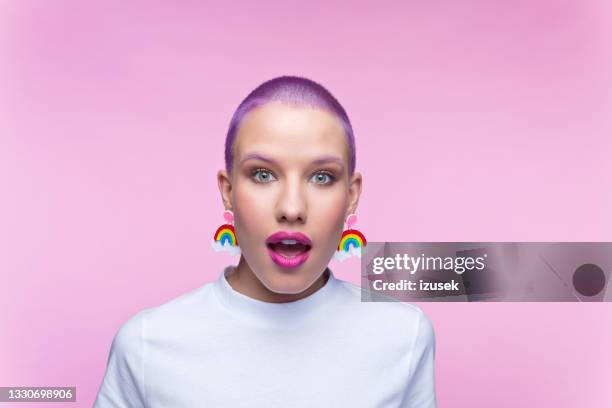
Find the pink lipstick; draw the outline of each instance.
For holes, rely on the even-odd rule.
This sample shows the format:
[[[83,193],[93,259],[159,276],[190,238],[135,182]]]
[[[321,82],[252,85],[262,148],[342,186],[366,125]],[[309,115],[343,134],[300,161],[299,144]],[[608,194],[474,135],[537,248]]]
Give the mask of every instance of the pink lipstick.
[[[283,268],[294,268],[303,264],[308,258],[312,243],[308,236],[299,232],[292,232],[280,231],[271,235],[266,239],[266,243],[270,257],[274,263]]]

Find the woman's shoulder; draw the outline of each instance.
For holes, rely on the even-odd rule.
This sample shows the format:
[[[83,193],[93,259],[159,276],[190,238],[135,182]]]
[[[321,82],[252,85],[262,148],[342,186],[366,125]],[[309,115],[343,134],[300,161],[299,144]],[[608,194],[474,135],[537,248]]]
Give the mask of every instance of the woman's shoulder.
[[[177,314],[187,316],[193,313],[197,313],[206,310],[210,310],[210,305],[214,299],[213,291],[215,282],[208,282],[196,288],[192,289],[187,292],[178,295],[156,306],[143,310],[143,317],[149,320],[167,317],[174,318]]]
[[[377,297],[373,300],[372,294],[355,284],[342,280],[338,280],[341,290],[344,307],[343,313],[354,314],[355,318],[364,323],[376,328],[382,332],[408,333],[422,342],[429,343],[434,342],[434,328],[431,320],[421,307],[411,303],[398,301],[391,298]]]
[[[114,341],[119,346],[124,348],[136,343],[146,335],[150,336],[158,332],[166,332],[173,329],[179,329],[187,326],[197,319],[203,319],[206,315],[214,312],[213,281],[179,295],[158,305],[142,309],[124,321],[116,333]]]

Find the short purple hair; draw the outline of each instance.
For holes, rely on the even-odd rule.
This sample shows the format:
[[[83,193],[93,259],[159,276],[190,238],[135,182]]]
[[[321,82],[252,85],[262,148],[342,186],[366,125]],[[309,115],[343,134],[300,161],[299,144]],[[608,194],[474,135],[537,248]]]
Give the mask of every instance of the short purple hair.
[[[356,162],[354,135],[350,121],[344,109],[334,96],[323,86],[309,79],[295,76],[280,76],[264,82],[255,89],[243,100],[234,113],[226,136],[225,149],[225,163],[227,172],[231,173],[233,158],[233,145],[240,125],[245,115],[253,109],[273,101],[277,101],[294,106],[308,106],[325,110],[331,113],[339,119],[344,129],[347,139],[349,150],[349,175],[353,174]]]

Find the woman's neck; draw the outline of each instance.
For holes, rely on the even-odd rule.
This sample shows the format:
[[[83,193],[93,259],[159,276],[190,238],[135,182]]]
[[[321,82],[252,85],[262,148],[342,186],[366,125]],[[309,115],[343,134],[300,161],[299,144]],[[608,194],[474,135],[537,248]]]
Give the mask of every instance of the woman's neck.
[[[302,292],[295,294],[289,294],[277,293],[269,290],[259,279],[250,268],[242,255],[238,264],[227,277],[227,281],[234,290],[252,298],[266,302],[275,303],[283,303],[295,301],[311,295],[325,285],[329,277],[329,273],[324,273],[308,288]]]

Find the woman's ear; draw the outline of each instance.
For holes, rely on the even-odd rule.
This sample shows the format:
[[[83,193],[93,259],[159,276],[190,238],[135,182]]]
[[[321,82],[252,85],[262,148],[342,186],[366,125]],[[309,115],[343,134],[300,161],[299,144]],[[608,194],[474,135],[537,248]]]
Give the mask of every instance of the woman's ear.
[[[219,171],[217,175],[217,179],[219,190],[221,194],[221,197],[225,210],[233,211],[231,199],[230,200],[232,187],[230,177],[225,169]]]
[[[348,209],[347,216],[356,212],[358,204],[362,189],[362,176],[360,173],[354,172],[349,181],[349,204]]]

